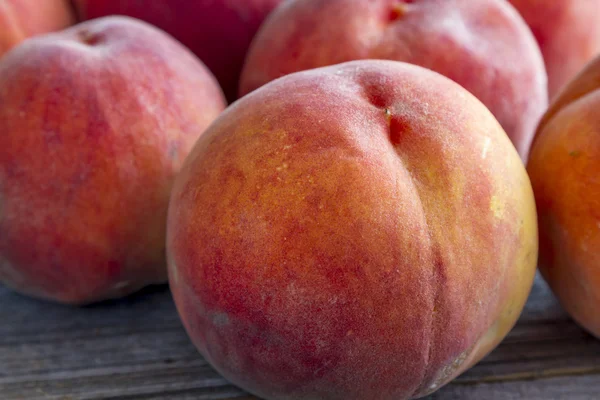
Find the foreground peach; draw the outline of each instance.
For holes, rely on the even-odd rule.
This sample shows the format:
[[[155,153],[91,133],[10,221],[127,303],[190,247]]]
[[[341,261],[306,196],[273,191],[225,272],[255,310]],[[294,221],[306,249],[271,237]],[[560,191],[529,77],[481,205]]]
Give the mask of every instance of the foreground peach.
[[[194,52],[210,69],[218,79],[228,98],[232,101],[236,99],[240,72],[250,43],[259,27],[265,18],[282,0],[230,0],[208,1],[186,0],[153,0],[149,1],[129,0],[73,0],[81,16],[86,19],[116,14],[122,14],[141,19],[155,25],[171,34]]]
[[[598,177],[600,170],[600,116],[597,111],[600,106],[600,58],[597,58],[569,84],[553,104],[541,123],[532,150],[528,168],[535,194],[540,222],[540,268],[543,275],[566,309],[581,325],[600,338],[600,220],[600,184]]]
[[[167,207],[173,179],[194,142],[225,106],[223,95],[214,78],[202,64],[180,44],[149,25],[122,16],[84,23],[59,33],[28,40],[8,53],[0,64],[0,214],[0,282],[28,295],[68,303],[81,304],[128,294],[146,285],[167,281],[164,248]]]
[[[493,113],[504,128],[522,157],[526,159],[531,140],[540,117],[547,107],[547,80],[540,51],[531,32],[513,8],[503,0],[376,0],[372,1],[352,0],[290,0],[281,6],[261,28],[250,50],[241,80],[241,93],[245,94],[274,79],[292,72],[359,59],[386,59],[409,62],[434,70],[456,81],[480,99]]]
[[[0,3],[0,57],[10,49],[28,37],[63,29],[73,24],[75,20],[69,0],[2,0]]]
[[[600,52],[600,0],[509,0],[521,14],[532,30],[541,48],[545,60],[549,83],[549,93],[551,98],[590,61]]]
[[[169,209],[167,243],[170,282],[178,310],[195,345],[220,373],[236,384],[265,399],[408,399],[431,393],[474,364],[499,343],[517,320],[532,284],[537,257],[537,231],[534,199],[524,166],[501,127],[485,107],[463,88],[438,74],[413,65],[389,61],[359,61],[292,74],[267,85],[233,104],[201,137],[176,180]]]

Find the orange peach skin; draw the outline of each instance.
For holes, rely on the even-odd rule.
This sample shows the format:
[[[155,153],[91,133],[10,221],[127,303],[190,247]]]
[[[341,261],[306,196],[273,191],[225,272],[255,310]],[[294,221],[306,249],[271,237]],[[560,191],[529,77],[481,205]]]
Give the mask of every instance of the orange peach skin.
[[[267,85],[233,104],[201,137],[176,180],[169,209],[167,244],[170,283],[179,312],[191,339],[210,363],[229,380],[264,399],[384,400],[416,398],[431,393],[477,362],[503,339],[518,318],[532,285],[537,258],[537,233],[535,205],[528,177],[516,151],[490,112],[463,88],[437,73],[401,62],[368,60],[354,62],[292,74]]]
[[[75,23],[75,17],[70,4],[69,0],[0,0],[0,57],[17,44],[29,37],[50,32],[61,30]]]
[[[593,58],[600,53],[600,0],[509,0],[512,4],[521,14],[532,30],[539,44],[543,54],[548,74],[549,94],[552,99],[563,86],[577,74]]]
[[[532,150],[528,168],[536,198],[540,227],[540,268],[543,275],[566,309],[579,323],[600,339],[600,234],[600,184],[598,177],[600,170],[600,116],[597,111],[600,106],[600,58],[596,58],[571,82],[567,85],[555,101],[541,123]]]
[[[214,78],[202,64],[180,44],[150,25],[122,17],[101,19],[78,25],[62,32],[28,40],[12,50],[0,61],[0,221],[0,282],[28,295],[66,303],[81,304],[125,295],[148,284],[166,282],[165,247],[167,205],[173,180],[194,142],[225,106],[224,97]]]
[[[121,14],[141,19],[166,31],[192,50],[207,66],[217,78],[229,100],[234,101],[237,97],[239,78],[245,57],[252,40],[263,21],[282,0],[101,0],[73,0],[80,16],[85,19],[95,18],[115,14]]]
[[[241,93],[245,94],[274,79],[292,72],[359,59],[388,59],[408,62],[434,70],[462,85],[483,102],[498,119],[525,161],[539,119],[547,107],[547,79],[540,51],[531,32],[513,8],[503,0],[376,0],[372,1],[352,0],[290,0],[277,9],[261,28],[252,45],[241,77]]]

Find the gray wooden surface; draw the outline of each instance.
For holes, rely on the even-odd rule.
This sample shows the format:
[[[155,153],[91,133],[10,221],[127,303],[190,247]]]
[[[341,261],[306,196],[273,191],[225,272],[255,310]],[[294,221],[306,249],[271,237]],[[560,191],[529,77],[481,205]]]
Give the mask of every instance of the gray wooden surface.
[[[27,299],[0,287],[0,400],[160,399],[171,400],[234,399],[245,400],[254,399],[219,376],[199,355],[189,341],[177,316],[167,287],[154,287],[129,298],[85,308],[70,308]],[[526,308],[518,324],[501,346],[471,370],[429,398],[433,400],[466,399],[488,400],[503,399],[554,399],[577,400],[600,399],[600,342],[585,333],[569,319],[542,281],[538,279]]]

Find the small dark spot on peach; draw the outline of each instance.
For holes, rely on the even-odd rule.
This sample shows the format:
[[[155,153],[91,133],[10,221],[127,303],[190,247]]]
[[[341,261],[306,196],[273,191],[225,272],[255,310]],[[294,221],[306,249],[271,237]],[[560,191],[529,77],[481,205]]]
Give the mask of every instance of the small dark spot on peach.
[[[393,6],[389,14],[389,20],[392,22],[398,20],[404,16],[406,12],[406,8],[404,4],[400,3]]]
[[[386,118],[388,120],[388,124],[391,119],[391,111],[387,108],[385,108],[384,111]]]
[[[392,6],[392,7],[389,14],[389,18],[390,22],[392,22],[400,19],[408,12],[408,8],[407,5],[414,3],[414,0],[401,0]]]
[[[569,156],[576,158],[580,157],[581,155],[581,151],[576,150],[569,152]]]
[[[100,35],[87,31],[80,31],[78,35],[80,40],[83,44],[86,44],[92,46],[97,44],[100,43],[101,39]]]

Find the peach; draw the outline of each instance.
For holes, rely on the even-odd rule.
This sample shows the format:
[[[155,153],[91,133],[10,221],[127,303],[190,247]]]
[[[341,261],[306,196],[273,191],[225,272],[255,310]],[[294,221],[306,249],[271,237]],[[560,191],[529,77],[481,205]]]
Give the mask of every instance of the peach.
[[[524,160],[538,121],[547,106],[547,80],[540,51],[530,31],[514,9],[503,0],[376,0],[372,1],[352,0],[290,0],[280,7],[259,31],[249,53],[241,78],[241,94],[245,94],[274,79],[292,72],[359,59],[387,59],[408,62],[434,70],[459,83],[482,101],[498,119]]]
[[[549,93],[551,98],[589,62],[600,53],[600,4],[600,0],[508,0],[521,14],[532,30],[539,44],[543,54],[548,75]]]
[[[232,104],[199,139],[175,181],[168,213],[167,246],[170,285],[180,314],[191,339],[209,362],[230,381],[265,399],[398,400],[430,394],[478,361],[501,341],[518,318],[532,285],[537,261],[537,226],[533,194],[522,161],[496,119],[477,99],[451,80],[424,68],[396,61],[362,60],[288,75],[268,84]]]
[[[230,0],[226,1],[166,0],[141,1],[135,0],[74,0],[80,16],[86,19],[116,14],[122,14],[141,19],[155,25],[171,34],[194,52],[208,67],[218,79],[230,101],[236,100],[240,72],[249,46],[254,35],[265,18],[282,0]]]
[[[533,145],[528,165],[538,209],[540,229],[540,271],[565,308],[579,323],[600,339],[600,218],[600,182],[597,177],[600,172],[600,116],[597,111],[600,106],[600,58],[596,58],[568,85],[555,100],[541,123]]]
[[[225,107],[224,97],[213,76],[187,49],[155,27],[124,17],[111,17],[77,25],[61,32],[27,40],[9,52],[0,63],[0,217],[0,282],[31,296],[72,304],[83,304],[124,295],[150,284],[166,282],[167,276],[164,247],[168,201],[174,177],[197,138]]]
[[[37,35],[51,32],[61,30],[75,23],[75,19],[69,0],[2,0],[0,3],[0,57],[13,47],[25,39]]]

